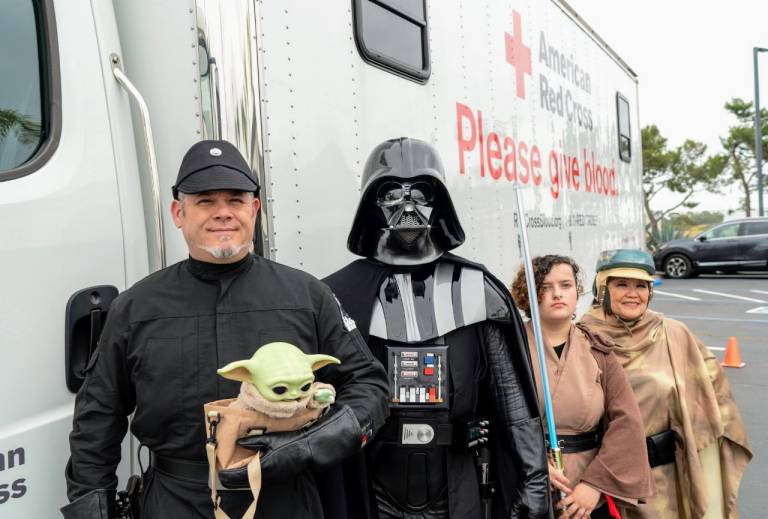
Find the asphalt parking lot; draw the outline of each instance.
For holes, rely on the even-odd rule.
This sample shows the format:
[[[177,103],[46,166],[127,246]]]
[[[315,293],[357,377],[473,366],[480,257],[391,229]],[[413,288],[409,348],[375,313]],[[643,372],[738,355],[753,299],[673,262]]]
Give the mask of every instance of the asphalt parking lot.
[[[741,517],[745,519],[765,517],[768,512],[768,494],[765,489],[768,478],[768,459],[765,454],[768,447],[768,407],[765,402],[768,392],[768,274],[745,274],[724,276],[708,275],[686,280],[673,280],[663,279],[662,284],[657,286],[651,308],[686,323],[692,331],[722,359],[728,338],[733,337],[737,338],[745,368],[725,368],[746,425],[754,455],[743,479],[738,502]]]

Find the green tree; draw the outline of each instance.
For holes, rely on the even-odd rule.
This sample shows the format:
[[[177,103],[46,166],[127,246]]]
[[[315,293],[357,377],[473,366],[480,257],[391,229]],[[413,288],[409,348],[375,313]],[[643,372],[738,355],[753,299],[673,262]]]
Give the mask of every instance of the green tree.
[[[683,230],[689,227],[704,225],[709,226],[721,223],[725,216],[720,212],[703,210],[703,211],[680,213],[674,220],[675,224]]]
[[[724,218],[723,213],[711,211],[700,211],[696,212],[670,213],[661,224],[661,240],[665,241],[694,235],[715,224],[721,223]]]
[[[724,108],[736,118],[737,123],[729,128],[727,136],[720,139],[727,158],[726,168],[727,172],[723,179],[723,184],[737,184],[743,195],[741,206],[747,216],[751,216],[752,212],[751,196],[755,190],[757,174],[755,146],[755,131],[754,120],[755,112],[753,103],[739,98],[734,98],[725,104]],[[761,121],[763,140],[762,144],[763,152],[763,165],[768,157],[768,110],[761,108]]]
[[[646,234],[649,247],[654,250],[662,240],[662,223],[666,216],[681,208],[692,209],[699,204],[691,199],[695,194],[704,190],[713,190],[717,185],[717,180],[725,167],[726,159],[723,155],[706,156],[707,146],[702,143],[688,139],[680,146],[672,150],[668,149],[667,140],[654,124],[641,129],[642,144],[644,205],[646,217]],[[651,202],[657,195],[665,190],[681,195],[677,203],[655,212],[651,207]]]
[[[12,131],[16,132],[20,143],[27,144],[34,144],[40,140],[41,130],[41,124],[15,110],[0,108],[0,141],[4,140]]]

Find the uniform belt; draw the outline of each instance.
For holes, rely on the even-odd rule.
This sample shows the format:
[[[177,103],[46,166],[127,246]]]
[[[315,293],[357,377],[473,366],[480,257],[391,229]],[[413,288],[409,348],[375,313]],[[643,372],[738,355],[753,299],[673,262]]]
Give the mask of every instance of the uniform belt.
[[[652,468],[658,466],[667,464],[675,461],[675,443],[676,441],[675,434],[672,430],[668,430],[653,435],[646,438],[646,442],[648,454],[649,464]]]
[[[152,453],[151,464],[155,469],[164,474],[174,478],[197,483],[207,483],[209,475],[209,467],[207,462],[203,462],[179,459],[162,456]]]
[[[558,435],[558,443],[562,453],[575,453],[590,450],[597,448],[601,445],[602,436],[602,432],[599,428],[585,433],[573,435]],[[549,442],[547,439],[547,446],[549,449]]]

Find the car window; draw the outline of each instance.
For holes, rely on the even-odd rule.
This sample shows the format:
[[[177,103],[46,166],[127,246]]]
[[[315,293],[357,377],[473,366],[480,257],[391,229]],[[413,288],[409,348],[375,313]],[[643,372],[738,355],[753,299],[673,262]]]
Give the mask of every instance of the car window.
[[[719,226],[707,231],[705,235],[707,239],[736,237],[738,235],[739,223],[735,223],[733,224],[728,224]]]
[[[759,221],[755,222],[746,222],[743,227],[741,235],[757,235],[768,234],[768,221]]]

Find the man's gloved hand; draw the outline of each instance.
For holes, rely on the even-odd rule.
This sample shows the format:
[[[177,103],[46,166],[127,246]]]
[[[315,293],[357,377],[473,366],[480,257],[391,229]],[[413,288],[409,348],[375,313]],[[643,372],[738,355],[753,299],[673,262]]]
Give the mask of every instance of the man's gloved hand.
[[[360,424],[349,406],[345,405],[341,407],[331,406],[328,412],[309,428],[291,432],[265,434],[260,436],[254,436],[238,439],[238,445],[245,448],[259,451],[261,455],[262,478],[265,483],[288,481],[306,470],[322,470],[334,466],[359,450],[362,445],[362,433]],[[241,469],[219,471],[219,479],[226,488],[239,488],[248,487],[248,479],[246,467]]]
[[[116,517],[115,504],[115,491],[106,489],[95,489],[79,497],[67,505],[60,509],[64,519],[111,519]]]

